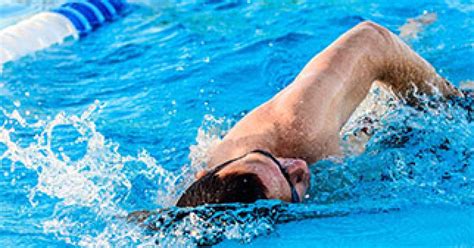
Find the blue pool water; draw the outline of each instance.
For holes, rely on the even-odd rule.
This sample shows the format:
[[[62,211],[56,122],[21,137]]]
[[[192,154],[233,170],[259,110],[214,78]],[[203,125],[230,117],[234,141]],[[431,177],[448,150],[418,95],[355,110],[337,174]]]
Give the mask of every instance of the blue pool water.
[[[289,84],[309,59],[358,22],[369,19],[378,22],[396,33],[407,20],[428,11],[438,14],[437,21],[408,43],[439,70],[442,75],[457,85],[474,79],[474,8],[470,1],[451,0],[439,1],[404,1],[387,2],[337,1],[316,3],[311,1],[156,1],[162,3],[133,4],[123,19],[102,28],[77,42],[72,40],[3,66],[0,81],[0,241],[2,247],[47,247],[78,246],[125,247],[157,244],[163,246],[192,246],[195,240],[218,236],[224,240],[217,246],[290,247],[379,246],[474,247],[474,124],[467,121],[464,110],[449,106],[422,112],[391,102],[377,102],[392,107],[381,116],[379,125],[362,155],[348,154],[344,160],[329,159],[313,165],[312,186],[305,203],[287,206],[276,202],[261,202],[240,208],[246,210],[280,208],[292,221],[278,224],[276,218],[265,216],[243,219],[231,211],[227,214],[235,221],[228,225],[210,225],[198,215],[191,215],[151,234],[123,219],[128,212],[144,209],[169,209],[205,159],[206,150],[237,120]]]

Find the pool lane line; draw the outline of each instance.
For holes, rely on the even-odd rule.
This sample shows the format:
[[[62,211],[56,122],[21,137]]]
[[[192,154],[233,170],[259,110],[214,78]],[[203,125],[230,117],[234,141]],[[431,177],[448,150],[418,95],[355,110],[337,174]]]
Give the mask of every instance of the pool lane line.
[[[109,22],[113,22],[125,14],[128,4],[125,0],[71,0],[54,9],[36,14],[14,25],[8,27],[0,31],[0,65],[2,65],[26,55],[54,45],[62,43],[67,38],[72,37],[76,39],[83,37]]]

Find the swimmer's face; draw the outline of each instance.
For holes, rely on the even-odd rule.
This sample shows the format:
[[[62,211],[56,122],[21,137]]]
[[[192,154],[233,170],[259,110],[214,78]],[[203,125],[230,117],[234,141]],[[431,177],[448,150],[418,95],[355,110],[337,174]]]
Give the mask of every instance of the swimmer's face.
[[[292,198],[291,188],[287,180],[278,165],[269,157],[259,153],[249,153],[249,154],[238,160],[231,163],[220,170],[216,174],[221,178],[231,175],[249,173],[257,175],[265,189],[265,194],[267,199],[279,199],[284,201],[291,202]],[[281,158],[278,157],[277,159],[288,175],[290,180],[294,187],[299,197],[298,198],[303,200],[310,182],[310,174],[307,163],[303,160],[299,159]],[[205,175],[205,171],[196,174],[198,179]]]

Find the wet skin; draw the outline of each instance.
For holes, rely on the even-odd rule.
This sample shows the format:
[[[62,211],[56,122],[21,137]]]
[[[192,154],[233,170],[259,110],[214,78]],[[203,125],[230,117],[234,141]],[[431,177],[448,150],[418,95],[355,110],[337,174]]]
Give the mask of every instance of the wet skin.
[[[413,96],[414,91],[429,95],[438,93],[444,96],[463,96],[458,90],[436,73],[435,69],[395,35],[383,27],[371,22],[363,22],[348,31],[317,55],[306,65],[293,82],[271,99],[249,113],[232,128],[220,143],[211,149],[208,167],[212,168],[224,162],[256,149],[266,150],[278,158],[282,165],[287,168],[291,180],[302,200],[309,185],[310,176],[308,165],[332,155],[340,155],[339,134],[341,129],[366,96],[375,82],[409,104],[416,105],[418,100]],[[235,172],[251,172],[256,173],[268,189],[267,198],[287,201],[291,200],[291,192],[288,184],[280,171],[271,160],[259,154],[250,154],[220,170],[219,177]],[[197,178],[205,174],[205,170],[197,173]]]

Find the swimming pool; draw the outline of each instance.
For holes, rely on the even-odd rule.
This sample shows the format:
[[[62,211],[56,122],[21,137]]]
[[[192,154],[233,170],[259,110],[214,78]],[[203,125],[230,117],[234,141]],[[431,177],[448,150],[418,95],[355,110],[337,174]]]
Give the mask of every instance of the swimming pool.
[[[289,84],[307,61],[345,31],[360,21],[370,19],[396,31],[408,19],[427,11],[437,13],[439,19],[409,44],[456,85],[474,78],[474,7],[467,1],[447,0],[443,1],[400,1],[396,2],[334,1],[323,3],[304,1],[168,1],[158,4],[134,4],[124,18],[102,28],[78,41],[72,40],[5,65],[0,79],[0,171],[0,243],[6,247],[33,246],[148,246],[158,240],[161,246],[190,246],[194,240],[217,233],[225,238],[218,246],[326,247],[331,246],[474,246],[474,124],[468,122],[462,109],[453,108],[421,112],[389,102],[390,110],[382,116],[381,123],[363,154],[350,156],[342,161],[325,160],[313,167],[312,187],[305,203],[282,207],[295,221],[276,225],[271,217],[248,218],[229,226],[210,226],[198,216],[191,216],[151,235],[120,218],[132,210],[170,208],[193,174],[190,164],[202,166],[207,148],[237,120]],[[248,209],[280,207],[279,202],[259,202]],[[241,218],[231,212],[234,219]]]

